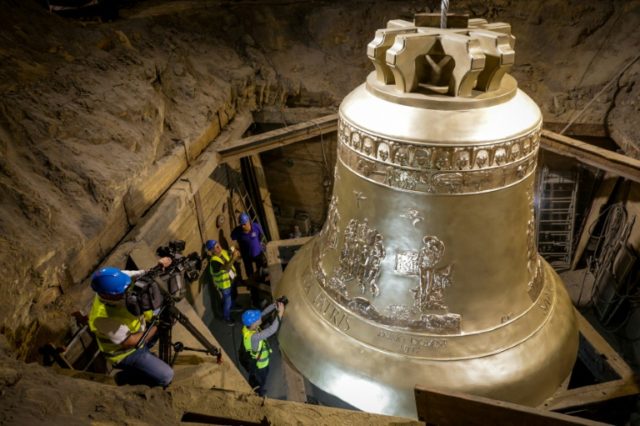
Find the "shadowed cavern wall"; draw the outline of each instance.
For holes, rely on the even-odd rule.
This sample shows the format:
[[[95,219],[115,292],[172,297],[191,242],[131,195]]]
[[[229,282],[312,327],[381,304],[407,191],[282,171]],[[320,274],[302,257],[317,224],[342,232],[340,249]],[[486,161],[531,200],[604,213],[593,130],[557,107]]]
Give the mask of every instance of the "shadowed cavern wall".
[[[108,23],[71,20],[48,14],[36,1],[8,0],[4,6],[12,12],[0,16],[0,154],[0,265],[5,273],[0,291],[2,331],[24,359],[33,349],[67,326],[68,313],[77,308],[78,293],[85,292],[86,279],[197,155],[241,109],[255,111],[272,106],[284,109],[295,106],[333,107],[373,69],[365,55],[365,45],[389,19],[410,17],[414,12],[437,8],[437,1],[342,2],[268,2],[232,3],[200,2],[196,5],[134,3],[133,8],[120,11],[124,18]],[[639,3],[635,1],[537,2],[499,0],[488,2],[478,0],[453,2],[451,11],[467,11],[473,16],[510,22],[518,39],[516,65],[512,72],[524,90],[539,103],[548,122],[569,122],[606,84],[613,82],[580,118],[579,122],[596,125],[631,153],[637,148],[637,95],[638,62],[631,63],[638,43]],[[170,236],[189,240],[194,231],[187,224]],[[167,242],[170,232],[149,245]]]

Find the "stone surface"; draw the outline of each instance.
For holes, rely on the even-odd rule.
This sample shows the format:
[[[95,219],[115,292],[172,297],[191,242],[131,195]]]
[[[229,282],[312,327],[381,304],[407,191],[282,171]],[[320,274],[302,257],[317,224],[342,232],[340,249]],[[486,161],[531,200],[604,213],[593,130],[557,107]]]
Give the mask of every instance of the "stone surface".
[[[226,2],[224,6],[211,2],[135,2],[135,8],[122,10],[123,18],[104,23],[93,17],[80,21],[51,14],[36,0],[5,0],[0,18],[0,258],[3,280],[0,290],[0,328],[7,345],[20,359],[37,360],[39,346],[54,338],[62,338],[68,329],[69,313],[90,297],[85,281],[95,267],[105,261],[124,266],[128,245],[115,246],[157,201],[187,163],[183,144],[188,145],[190,163],[226,124],[233,123],[238,111],[266,108],[271,112],[290,107],[334,108],[373,69],[364,52],[375,31],[392,18],[409,18],[417,11],[436,11],[440,2],[387,1],[360,1],[354,5],[337,2]],[[577,118],[578,122],[604,126],[619,145],[633,156],[638,153],[638,78],[640,63],[634,61],[640,41],[640,3],[627,1],[539,2],[499,0],[488,1],[464,0],[454,3],[452,11],[470,12],[472,16],[511,23],[517,39],[514,75],[523,89],[541,105],[546,120],[561,123]],[[224,209],[214,172],[202,189],[213,198],[203,197],[208,236],[227,237],[230,223],[219,229],[211,222]],[[136,235],[153,247],[167,242],[167,228],[151,222]],[[11,420],[37,421],[50,408],[38,404],[38,395],[20,394],[33,406]],[[172,237],[198,236],[195,219],[177,221]],[[113,413],[86,405],[95,421],[107,421]],[[77,393],[61,404],[61,412],[78,412]],[[157,397],[159,422],[176,420],[162,409],[165,397]],[[237,213],[237,202],[225,210],[228,219]],[[127,417],[120,400],[118,424]]]

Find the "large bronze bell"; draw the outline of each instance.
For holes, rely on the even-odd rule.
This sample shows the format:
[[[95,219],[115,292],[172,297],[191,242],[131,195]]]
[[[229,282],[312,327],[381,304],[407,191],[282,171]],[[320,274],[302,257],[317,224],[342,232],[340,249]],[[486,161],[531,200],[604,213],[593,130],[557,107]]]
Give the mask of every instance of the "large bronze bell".
[[[534,221],[534,181],[542,118],[538,107],[507,73],[514,61],[514,39],[508,24],[471,19],[464,28],[436,29],[432,15],[417,15],[414,23],[395,19],[378,32],[366,50],[375,67],[365,82],[344,99],[339,112],[338,153],[333,196],[323,230],[296,254],[275,291],[291,300],[279,337],[282,349],[298,370],[316,386],[365,411],[415,417],[414,385],[424,385],[536,406],[552,394],[570,373],[577,353],[578,335],[572,304],[558,275],[536,252]]]

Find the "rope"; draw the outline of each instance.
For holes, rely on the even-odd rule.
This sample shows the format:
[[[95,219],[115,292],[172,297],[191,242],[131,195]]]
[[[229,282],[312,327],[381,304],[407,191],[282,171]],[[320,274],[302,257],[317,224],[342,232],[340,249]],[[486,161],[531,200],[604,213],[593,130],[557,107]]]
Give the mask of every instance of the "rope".
[[[576,120],[582,116],[582,115],[601,94],[611,86],[614,82],[618,81],[624,72],[640,58],[640,54],[635,57],[613,78],[587,103],[579,113],[572,118],[569,122],[560,132],[561,135],[565,133]],[[443,0],[443,4],[446,0]],[[446,23],[446,16],[445,21]]]
[[[441,20],[440,25],[441,29],[446,29],[447,27],[447,15],[449,7],[449,0],[441,0]]]

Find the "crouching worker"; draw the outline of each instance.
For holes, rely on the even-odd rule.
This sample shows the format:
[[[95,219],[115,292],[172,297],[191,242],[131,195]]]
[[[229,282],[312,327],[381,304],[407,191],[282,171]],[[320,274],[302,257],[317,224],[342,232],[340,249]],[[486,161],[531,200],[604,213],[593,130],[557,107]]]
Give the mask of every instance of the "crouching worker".
[[[171,383],[174,373],[171,367],[148,350],[158,329],[154,324],[144,337],[146,322],[151,320],[153,312],[148,310],[142,315],[138,316],[131,314],[127,309],[125,302],[125,293],[133,279],[142,275],[147,271],[124,271],[114,267],[105,267],[95,272],[92,278],[91,286],[96,293],[89,317],[89,328],[95,334],[99,348],[106,358],[111,361],[114,367],[123,370],[134,383],[143,383],[152,386],[166,386]],[[166,268],[171,262],[171,258],[162,258],[159,263]]]
[[[250,386],[255,389],[259,396],[266,396],[266,383],[269,370],[269,359],[272,351],[267,340],[271,336],[277,332],[286,307],[283,303],[278,301],[268,306],[261,312],[258,310],[247,310],[242,315],[242,321],[244,325],[242,329],[243,341],[244,349],[249,353],[251,360],[250,368],[248,368]],[[262,317],[270,313],[277,308],[277,315],[273,322],[264,330],[259,329],[262,323]]]

